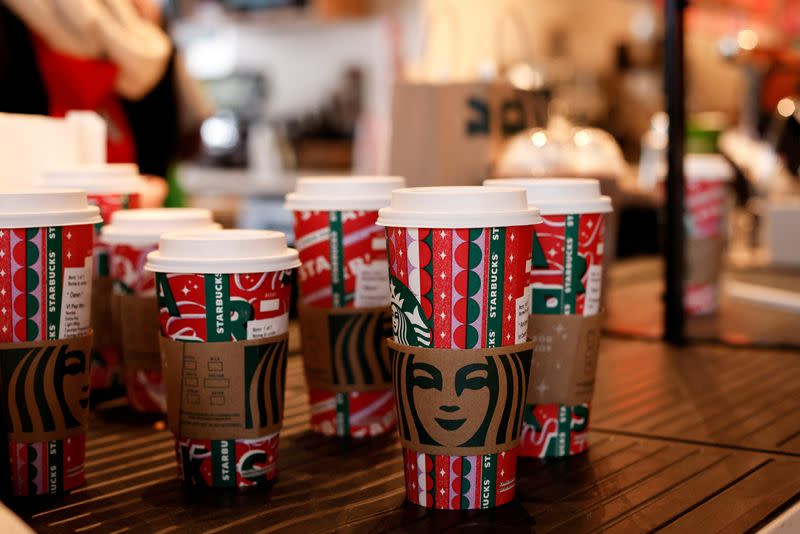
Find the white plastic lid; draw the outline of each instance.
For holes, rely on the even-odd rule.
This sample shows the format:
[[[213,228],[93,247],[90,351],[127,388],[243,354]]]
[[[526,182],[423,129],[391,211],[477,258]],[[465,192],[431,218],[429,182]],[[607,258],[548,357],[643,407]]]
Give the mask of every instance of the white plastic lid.
[[[493,179],[484,181],[484,186],[495,187],[520,187],[526,190],[529,205],[537,207],[542,215],[597,213],[607,213],[613,211],[610,197],[601,195],[600,182],[595,179],[569,178],[507,178],[503,179]]]
[[[300,263],[297,251],[288,247],[285,235],[281,232],[261,230],[210,230],[166,233],[159,238],[159,249],[148,254],[145,269],[153,272],[210,274],[223,273],[247,273],[270,272],[299,267]]]
[[[392,191],[405,186],[405,179],[397,176],[348,176],[344,177],[332,176],[314,176],[298,178],[295,192],[287,194],[285,206],[288,210],[301,211],[369,210],[377,210],[389,205]]]
[[[138,168],[135,164],[98,164],[96,165],[83,165],[49,170],[45,172],[45,179],[44,184],[48,187],[67,187],[84,189],[90,194],[124,194],[141,193],[146,183],[139,175]]]
[[[477,186],[459,186],[455,187],[425,187],[400,189],[393,191],[390,206],[380,210],[377,224],[383,226],[421,228],[476,228],[532,225],[542,222],[538,209],[528,206],[524,190],[520,188],[488,188]]]
[[[89,206],[86,193],[82,190],[72,189],[47,189],[43,188],[27,189],[10,189],[0,189],[0,228],[31,228],[49,226],[60,226],[90,224],[102,223],[98,207]]]
[[[112,214],[111,223],[104,226],[101,230],[103,242],[109,244],[125,244],[133,246],[145,246],[157,244],[161,235],[168,232],[192,230],[212,230],[222,228],[219,224],[213,222],[212,214],[208,209],[185,208],[164,208],[162,209],[144,209],[118,210]]]
[[[732,167],[723,155],[715,154],[686,154],[684,161],[684,173],[687,181],[728,181],[733,178],[734,172]]]

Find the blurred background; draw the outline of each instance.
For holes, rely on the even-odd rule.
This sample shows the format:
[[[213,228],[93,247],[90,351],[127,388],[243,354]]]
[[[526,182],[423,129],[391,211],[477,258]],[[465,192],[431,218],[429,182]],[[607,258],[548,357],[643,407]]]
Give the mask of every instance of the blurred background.
[[[108,124],[108,161],[137,161],[143,174],[164,177],[169,189],[154,189],[155,203],[209,207],[225,226],[281,229],[291,235],[291,216],[281,205],[299,175],[399,174],[413,185],[478,184],[490,176],[586,176],[599,178],[616,207],[608,256],[622,258],[656,255],[660,250],[668,119],[665,113],[665,95],[677,88],[664,84],[664,0],[494,0],[38,0],[0,0],[0,111],[60,115],[71,108],[98,110]],[[800,0],[700,0],[689,3],[685,15],[686,152],[711,156],[719,177],[730,181],[730,208],[724,221],[730,264],[796,268],[800,261],[793,228],[800,223],[800,198],[797,177],[800,164]],[[110,61],[118,73],[109,101],[82,98],[87,91],[72,71],[99,77],[104,67],[91,62]],[[0,156],[22,161],[22,149],[13,149],[21,130],[0,120],[0,133],[6,152]],[[57,67],[72,63],[57,54],[70,52],[70,34],[97,39],[80,40],[76,56],[90,58],[71,70]],[[38,170],[57,154],[58,142],[28,158]]]

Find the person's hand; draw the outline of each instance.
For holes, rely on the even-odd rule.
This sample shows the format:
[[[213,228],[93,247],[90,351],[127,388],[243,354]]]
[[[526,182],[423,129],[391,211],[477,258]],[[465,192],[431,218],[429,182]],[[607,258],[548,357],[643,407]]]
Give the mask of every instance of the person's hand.
[[[172,49],[170,40],[160,27],[141,16],[132,0],[80,0],[86,2],[92,1],[102,4],[103,8],[98,11],[98,29],[107,55],[120,69],[117,85],[118,93],[131,100],[138,100],[150,91],[158,82],[164,74]]]
[[[138,100],[148,93],[158,82],[164,74],[172,49],[171,42],[157,22],[159,18],[158,7],[150,0],[0,0],[8,5],[33,31],[39,35],[53,48],[63,53],[79,57],[107,58],[120,69],[115,88],[122,97],[132,100]]]
[[[131,0],[134,6],[142,18],[158,26],[163,25],[162,13],[162,9],[155,0]]]

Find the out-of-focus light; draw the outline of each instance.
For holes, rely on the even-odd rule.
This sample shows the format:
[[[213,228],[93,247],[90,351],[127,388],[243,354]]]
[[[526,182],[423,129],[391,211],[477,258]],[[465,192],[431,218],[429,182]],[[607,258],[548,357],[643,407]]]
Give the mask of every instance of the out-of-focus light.
[[[225,115],[216,115],[207,119],[202,123],[200,131],[202,141],[208,148],[224,151],[229,150],[235,147],[239,140],[239,132],[233,117]]]
[[[753,50],[757,47],[758,43],[758,36],[755,31],[748,29],[744,29],[738,32],[737,39],[737,43],[740,48],[748,51]]]
[[[531,137],[531,141],[535,146],[540,148],[544,146],[547,142],[547,136],[545,132],[541,131],[536,131],[538,132],[533,133]]]
[[[577,146],[583,147],[589,144],[591,140],[591,135],[585,130],[581,130],[576,132],[574,136],[574,141]]]
[[[669,125],[669,117],[667,113],[662,111],[660,111],[653,114],[651,118],[651,128],[661,133],[667,133]]]
[[[525,63],[519,63],[510,68],[507,75],[510,82],[517,89],[528,91],[539,89],[543,86],[544,80],[542,73]]]
[[[796,110],[796,105],[794,100],[790,98],[782,98],[777,105],[777,112],[783,117],[787,118],[794,114]]]

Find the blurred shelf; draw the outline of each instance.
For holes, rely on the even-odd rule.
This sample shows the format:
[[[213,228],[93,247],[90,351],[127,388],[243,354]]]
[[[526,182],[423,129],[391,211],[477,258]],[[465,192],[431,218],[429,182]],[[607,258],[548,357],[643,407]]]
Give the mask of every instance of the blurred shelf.
[[[242,169],[207,167],[189,163],[179,165],[178,172],[178,180],[180,185],[188,194],[204,196],[215,195],[221,195],[245,197],[259,196],[264,197],[281,197],[294,190],[297,178],[301,176],[318,175],[335,175],[343,173],[327,170],[304,170],[286,171],[272,175],[263,175],[248,169]]]

